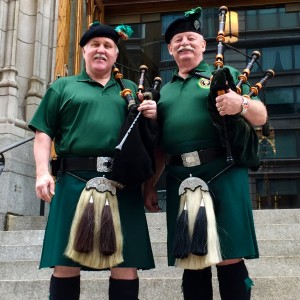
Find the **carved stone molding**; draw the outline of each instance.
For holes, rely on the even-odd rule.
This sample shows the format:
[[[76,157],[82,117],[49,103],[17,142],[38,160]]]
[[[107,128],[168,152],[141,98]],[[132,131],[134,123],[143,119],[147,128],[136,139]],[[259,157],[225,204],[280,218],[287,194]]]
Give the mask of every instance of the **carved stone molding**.
[[[33,76],[29,81],[29,86],[30,88],[26,96],[26,104],[25,111],[26,109],[25,117],[27,122],[29,122],[32,118],[37,108],[40,103],[43,96],[43,81],[39,78],[37,76]]]
[[[36,76],[32,76],[29,81],[29,85],[30,89],[29,90],[27,93],[27,98],[33,96],[37,97],[42,98],[43,94],[43,81],[39,78]]]
[[[0,72],[1,74],[2,72],[2,79],[0,83],[0,88],[5,87],[11,87],[17,89],[18,89],[18,85],[16,80],[17,72],[16,68],[14,67],[4,67]]]

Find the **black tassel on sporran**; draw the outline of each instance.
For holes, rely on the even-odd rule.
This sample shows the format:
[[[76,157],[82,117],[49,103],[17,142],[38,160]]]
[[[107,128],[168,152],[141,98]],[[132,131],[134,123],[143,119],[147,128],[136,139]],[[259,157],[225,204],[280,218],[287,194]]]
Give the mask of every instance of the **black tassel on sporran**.
[[[106,202],[104,207],[103,207],[101,219],[100,232],[100,240],[99,238],[100,246],[100,252],[104,255],[110,256],[116,252],[116,236],[113,221],[111,209],[109,202],[106,198]]]
[[[208,253],[207,246],[207,220],[206,209],[204,204],[204,200],[202,198],[201,203],[201,204],[198,211],[195,222],[193,232],[191,244],[191,253],[195,255],[202,256],[206,255]]]
[[[184,207],[179,217],[178,218],[175,230],[174,254],[175,259],[176,258],[185,258],[189,255],[190,251],[190,245],[189,226],[189,222],[188,215],[187,204],[185,203]]]
[[[89,202],[86,206],[81,219],[78,225],[74,243],[74,250],[75,250],[81,253],[88,253],[92,251],[94,243],[94,235],[95,221],[94,202],[93,198],[91,195]]]

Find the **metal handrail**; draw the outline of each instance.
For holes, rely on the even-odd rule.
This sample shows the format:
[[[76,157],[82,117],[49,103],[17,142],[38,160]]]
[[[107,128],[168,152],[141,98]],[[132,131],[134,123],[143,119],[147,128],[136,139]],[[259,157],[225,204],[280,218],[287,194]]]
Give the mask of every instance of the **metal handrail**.
[[[0,154],[2,154],[7,151],[17,147],[34,139],[36,137],[33,137],[35,136],[31,137],[21,141],[13,143],[13,144],[7,146],[0,149]]]
[[[18,142],[16,142],[10,145],[4,147],[0,149],[0,175],[1,175],[4,169],[5,165],[5,159],[3,153],[8,151],[19,146],[28,142],[34,139],[36,137],[34,136],[29,138],[28,138]],[[44,201],[40,200],[40,216],[44,216],[45,210],[45,205]]]
[[[17,147],[34,139],[34,135],[33,137],[31,137],[21,141],[13,143],[13,144],[6,146],[0,149],[0,175],[1,175],[4,169],[5,165],[5,159],[3,153]]]

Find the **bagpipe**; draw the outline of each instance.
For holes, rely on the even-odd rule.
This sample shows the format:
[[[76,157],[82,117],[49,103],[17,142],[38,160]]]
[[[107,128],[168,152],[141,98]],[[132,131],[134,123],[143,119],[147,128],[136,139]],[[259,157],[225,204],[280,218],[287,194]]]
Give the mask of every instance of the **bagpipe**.
[[[210,92],[208,98],[208,108],[211,118],[219,133],[222,145],[226,150],[228,164],[234,164],[254,170],[258,170],[260,163],[258,152],[258,137],[256,132],[252,125],[240,114],[229,116],[220,116],[216,106],[215,98],[219,95],[224,94],[229,88],[246,98],[250,99],[253,96],[257,96],[259,92],[264,86],[268,79],[274,78],[275,72],[270,69],[266,71],[263,78],[253,86],[251,86],[248,94],[242,95],[242,84],[248,84],[248,78],[255,62],[257,62],[261,55],[258,51],[253,51],[250,62],[247,65],[242,74],[238,76],[238,81],[236,85],[229,68],[224,65],[224,54],[225,46],[229,46],[225,42],[225,30],[226,14],[228,10],[226,6],[222,6],[219,10],[219,29],[217,39],[218,45],[216,59],[214,65],[216,69],[211,78]],[[267,130],[268,122],[261,128],[265,133]],[[236,50],[233,46],[229,48]]]
[[[228,166],[212,178],[206,183],[200,178],[191,175],[180,184],[179,190],[180,202],[179,210],[175,232],[173,254],[176,260],[176,266],[186,269],[202,269],[217,264],[222,261],[222,252],[219,240],[213,202],[213,194],[209,187],[209,183],[223,173],[234,164],[252,169],[256,169],[259,165],[258,148],[258,138],[255,130],[249,122],[240,114],[232,116],[220,116],[216,106],[216,97],[227,92],[230,89],[242,95],[242,85],[247,83],[249,75],[254,63],[261,56],[257,50],[252,53],[251,61],[247,65],[242,74],[239,75],[237,85],[234,80],[229,68],[224,65],[225,28],[227,7],[221,6],[219,12],[219,28],[217,40],[218,42],[216,59],[214,64],[215,70],[210,79],[210,91],[208,97],[208,110],[212,120],[218,131],[222,145],[226,150]],[[257,83],[249,89],[249,93],[242,97],[248,98],[258,95],[259,91],[263,88],[267,80],[274,76],[274,70],[267,70],[263,78]]]
[[[126,88],[122,79],[123,77],[118,68],[114,65],[113,70],[115,77],[121,88],[121,94],[125,99],[128,105],[128,115],[120,131],[118,144],[115,149],[114,160],[112,168],[112,179],[126,187],[130,188],[141,184],[155,173],[154,150],[158,141],[159,130],[156,120],[150,119],[145,117],[137,110],[139,103],[134,98],[131,90]],[[159,89],[162,81],[160,77],[155,77],[154,82],[152,87],[145,89],[144,85],[146,73],[148,68],[144,65],[140,66],[141,75],[139,80],[138,89],[138,93],[143,93],[144,99],[158,101],[160,97]]]
[[[123,238],[117,198],[117,190],[125,188],[140,185],[155,172],[154,151],[158,137],[158,127],[155,120],[151,120],[144,117],[137,109],[139,103],[134,98],[130,89],[126,88],[118,68],[114,65],[113,70],[115,78],[120,85],[122,97],[127,101],[128,107],[128,116],[120,132],[119,143],[116,147],[112,167],[111,178],[99,177],[93,178],[88,181],[80,196],[72,223],[68,245],[65,251],[65,255],[81,265],[96,269],[104,269],[116,266],[123,262]],[[161,82],[160,77],[155,78],[153,87],[144,92],[144,79],[147,66],[140,66],[141,76],[139,83],[139,92],[144,94],[144,99],[150,99],[159,100],[159,89]]]

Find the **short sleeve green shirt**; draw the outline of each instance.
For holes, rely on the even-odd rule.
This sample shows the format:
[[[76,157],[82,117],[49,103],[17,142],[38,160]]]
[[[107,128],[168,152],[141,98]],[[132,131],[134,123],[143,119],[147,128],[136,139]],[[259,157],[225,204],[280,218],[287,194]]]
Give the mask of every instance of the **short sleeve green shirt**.
[[[114,79],[113,74],[107,84],[103,86],[91,79],[84,70],[80,75],[60,78],[50,86],[29,125],[32,130],[38,130],[43,132],[55,140],[55,150],[58,156],[75,156],[112,155],[118,139],[120,129],[126,118],[128,111],[126,102],[120,94],[120,87],[117,81]],[[124,79],[124,85],[131,90],[135,96],[137,88],[133,82]]]
[[[215,67],[202,61],[195,70],[199,74],[203,74],[203,78],[201,75],[196,76],[191,74],[185,79],[178,75],[178,70],[175,72],[171,81],[162,87],[161,92],[161,98],[158,103],[158,119],[160,124],[161,136],[161,144],[169,154],[173,154],[220,146],[217,129],[213,124],[207,108],[207,98],[210,91],[210,78]],[[239,73],[236,69],[228,67],[236,83]]]

